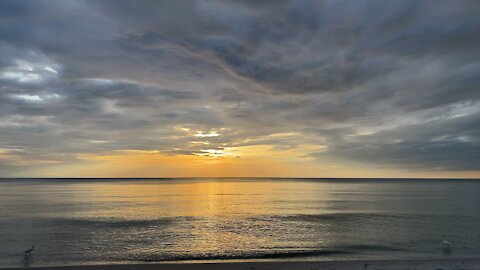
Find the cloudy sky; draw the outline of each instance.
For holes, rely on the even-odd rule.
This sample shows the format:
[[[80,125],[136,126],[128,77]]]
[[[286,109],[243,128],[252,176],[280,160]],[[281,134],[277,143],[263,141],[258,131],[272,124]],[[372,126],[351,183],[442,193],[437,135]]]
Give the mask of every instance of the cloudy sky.
[[[311,1],[121,1],[89,1],[1,0],[0,8],[0,177],[164,177],[209,176],[350,177],[480,177],[480,1],[363,1],[359,0]]]

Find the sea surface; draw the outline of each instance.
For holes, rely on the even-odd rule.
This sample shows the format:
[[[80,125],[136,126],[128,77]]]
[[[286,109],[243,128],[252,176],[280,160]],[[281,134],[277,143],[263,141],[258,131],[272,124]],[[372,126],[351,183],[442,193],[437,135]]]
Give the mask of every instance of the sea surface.
[[[198,179],[0,179],[0,267],[159,262],[185,262],[265,260],[338,260],[371,259],[449,258],[480,258],[480,180],[378,179],[244,179],[229,178],[215,179]],[[27,263],[22,253],[33,245],[37,246]],[[450,253],[444,249],[443,239],[451,242]]]

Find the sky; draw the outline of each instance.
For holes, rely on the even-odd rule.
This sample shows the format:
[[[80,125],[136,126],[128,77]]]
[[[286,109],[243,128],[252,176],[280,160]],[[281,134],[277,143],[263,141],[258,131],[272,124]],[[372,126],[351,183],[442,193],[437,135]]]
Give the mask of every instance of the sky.
[[[0,5],[0,177],[372,177],[403,177],[480,178],[480,1],[364,1],[360,0],[228,1],[167,1],[1,0]]]

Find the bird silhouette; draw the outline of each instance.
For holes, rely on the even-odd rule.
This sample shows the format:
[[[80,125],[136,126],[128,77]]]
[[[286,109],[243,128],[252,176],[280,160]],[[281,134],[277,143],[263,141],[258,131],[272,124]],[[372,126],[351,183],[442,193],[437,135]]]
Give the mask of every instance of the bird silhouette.
[[[451,253],[451,249],[452,243],[446,240],[443,240],[442,242],[444,246],[443,251],[444,254],[449,254]]]
[[[35,245],[34,245],[29,249],[25,250],[24,253],[23,265],[24,267],[28,267],[30,266],[32,262],[32,258],[33,252],[35,249]]]
[[[32,254],[32,253],[35,249],[36,246],[34,245],[29,249],[24,251],[24,253],[25,255]]]

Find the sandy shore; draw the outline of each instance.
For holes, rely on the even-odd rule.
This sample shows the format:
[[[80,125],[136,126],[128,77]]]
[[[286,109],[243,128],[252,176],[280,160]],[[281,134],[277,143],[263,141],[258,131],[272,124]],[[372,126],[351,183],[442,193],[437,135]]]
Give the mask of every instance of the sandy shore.
[[[30,267],[30,269],[47,270],[188,270],[223,270],[227,269],[232,270],[351,270],[355,269],[366,270],[428,270],[480,270],[480,259],[443,259],[439,260],[380,260],[346,261],[299,262],[243,262],[221,263],[178,263],[138,264],[101,265],[83,266],[44,267]],[[2,268],[2,270],[9,269],[20,269],[18,268]]]

